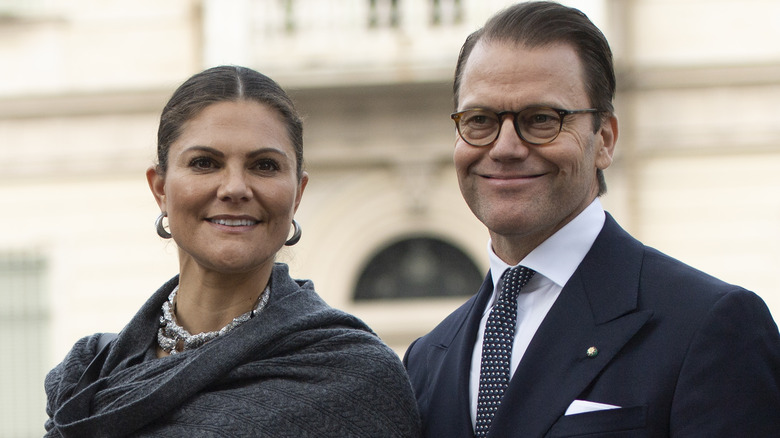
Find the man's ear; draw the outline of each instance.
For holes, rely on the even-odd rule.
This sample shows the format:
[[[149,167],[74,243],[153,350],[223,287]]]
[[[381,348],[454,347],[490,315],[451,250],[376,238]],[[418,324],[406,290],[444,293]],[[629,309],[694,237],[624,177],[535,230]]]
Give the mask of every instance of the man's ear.
[[[156,201],[162,213],[167,211],[165,189],[165,179],[163,175],[161,175],[156,166],[152,166],[146,170],[146,176],[149,186]]]
[[[617,117],[612,113],[607,119],[603,121],[597,135],[595,162],[597,168],[603,170],[609,167],[613,160],[613,155],[618,136],[618,122]]]

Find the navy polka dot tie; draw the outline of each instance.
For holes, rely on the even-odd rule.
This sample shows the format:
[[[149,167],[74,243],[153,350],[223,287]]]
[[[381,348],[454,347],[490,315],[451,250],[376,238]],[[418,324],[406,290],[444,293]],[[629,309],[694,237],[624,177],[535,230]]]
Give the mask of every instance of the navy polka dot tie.
[[[482,350],[475,434],[477,438],[486,437],[493,418],[509,382],[510,372],[510,361],[517,317],[517,298],[521,289],[534,274],[534,271],[522,266],[506,270],[502,276],[502,289],[498,299],[488,317],[484,334]]]

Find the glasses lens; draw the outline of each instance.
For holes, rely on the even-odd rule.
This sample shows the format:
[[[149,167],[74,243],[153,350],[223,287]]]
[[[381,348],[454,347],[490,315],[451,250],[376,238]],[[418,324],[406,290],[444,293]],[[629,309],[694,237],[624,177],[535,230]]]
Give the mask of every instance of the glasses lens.
[[[554,110],[550,108],[542,108],[532,107],[519,112],[515,120],[516,126],[522,138],[530,143],[537,144],[543,144],[552,141],[559,133],[562,125],[561,116]]]
[[[500,126],[500,120],[496,114],[485,110],[475,109],[463,112],[458,121],[458,129],[461,136],[467,143],[476,146],[483,146],[492,143],[495,139]]]

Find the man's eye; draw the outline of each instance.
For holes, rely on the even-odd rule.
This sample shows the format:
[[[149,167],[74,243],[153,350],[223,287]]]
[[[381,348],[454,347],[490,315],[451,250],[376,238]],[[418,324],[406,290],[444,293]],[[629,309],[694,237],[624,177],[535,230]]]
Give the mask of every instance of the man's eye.
[[[526,114],[522,119],[524,124],[528,126],[541,127],[552,126],[558,124],[560,119],[556,114],[547,112],[535,112],[537,113]]]
[[[486,114],[475,114],[473,115],[469,115],[464,121],[466,125],[476,128],[481,127],[493,125],[495,122],[494,118],[491,117]]]

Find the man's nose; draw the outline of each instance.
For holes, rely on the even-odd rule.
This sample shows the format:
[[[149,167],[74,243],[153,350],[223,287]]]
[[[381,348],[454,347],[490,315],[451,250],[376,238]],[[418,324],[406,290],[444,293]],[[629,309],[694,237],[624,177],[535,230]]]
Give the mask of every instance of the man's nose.
[[[512,114],[505,114],[501,121],[501,127],[497,138],[490,147],[489,155],[493,159],[498,161],[522,159],[527,158],[531,146],[522,140],[515,128],[514,117]]]

